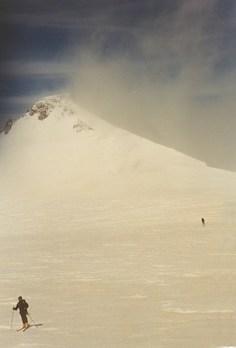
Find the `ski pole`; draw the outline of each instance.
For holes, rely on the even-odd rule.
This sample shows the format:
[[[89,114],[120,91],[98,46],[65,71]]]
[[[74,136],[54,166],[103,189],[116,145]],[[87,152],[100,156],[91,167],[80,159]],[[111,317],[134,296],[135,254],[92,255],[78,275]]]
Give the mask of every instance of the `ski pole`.
[[[30,313],[27,314],[35,326],[38,327],[37,325],[29,314]]]
[[[14,314],[14,310],[12,308],[12,314],[11,323],[10,330],[12,330],[13,318]]]

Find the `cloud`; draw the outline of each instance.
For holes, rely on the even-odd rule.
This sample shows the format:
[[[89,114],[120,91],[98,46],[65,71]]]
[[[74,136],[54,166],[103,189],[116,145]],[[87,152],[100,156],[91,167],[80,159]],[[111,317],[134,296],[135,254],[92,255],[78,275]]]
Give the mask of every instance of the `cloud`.
[[[0,14],[0,18],[2,23],[18,24],[32,26],[61,28],[65,29],[88,28],[97,28],[100,26],[104,28],[106,27],[107,19],[113,13],[121,10],[123,12],[134,10],[138,7],[138,2],[128,1],[122,4],[121,1],[113,0],[112,5],[109,0],[88,0],[85,2],[80,0],[78,1],[70,0],[57,2],[53,0],[47,1],[46,0],[34,1],[34,6],[28,6],[28,1],[21,0],[21,3],[13,0],[9,6],[9,2],[2,0],[2,14]],[[113,29],[123,29],[124,25],[113,24]]]
[[[235,159],[229,155],[236,146],[236,141],[232,131],[236,126],[233,114],[235,107],[235,83],[236,70],[233,64],[224,66],[225,59],[232,62],[236,52],[232,45],[232,32],[234,25],[229,11],[222,17],[217,1],[182,1],[171,11],[160,11],[158,17],[150,23],[145,22],[132,29],[132,43],[129,47],[128,36],[120,38],[116,41],[112,40],[113,35],[108,36],[105,32],[97,34],[97,41],[92,41],[82,50],[81,45],[74,63],[77,69],[73,82],[73,94],[75,99],[86,108],[111,122],[154,140],[204,160],[211,165],[236,169]]]
[[[48,61],[35,61],[15,60],[2,63],[0,69],[0,73],[3,77],[4,75],[11,76],[18,76],[37,75],[46,76],[63,75],[67,75],[71,73],[72,68],[70,62],[62,62]]]
[[[32,103],[33,100],[35,100],[35,98],[38,98],[38,95],[34,95],[36,96],[27,96],[7,97],[0,97],[0,103],[10,103],[12,105],[26,105]]]

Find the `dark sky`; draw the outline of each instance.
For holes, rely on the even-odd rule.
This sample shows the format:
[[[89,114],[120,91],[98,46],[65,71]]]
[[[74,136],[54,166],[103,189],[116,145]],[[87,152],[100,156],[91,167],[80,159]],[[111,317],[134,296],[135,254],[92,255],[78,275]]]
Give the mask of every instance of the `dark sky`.
[[[0,7],[0,74],[1,78],[0,93],[0,125],[8,118],[17,116],[25,112],[39,97],[68,91],[86,108],[111,122],[157,142],[172,147],[204,161],[213,166],[236,170],[235,107],[236,47],[235,43],[236,25],[236,2],[232,0],[85,0],[1,0]]]

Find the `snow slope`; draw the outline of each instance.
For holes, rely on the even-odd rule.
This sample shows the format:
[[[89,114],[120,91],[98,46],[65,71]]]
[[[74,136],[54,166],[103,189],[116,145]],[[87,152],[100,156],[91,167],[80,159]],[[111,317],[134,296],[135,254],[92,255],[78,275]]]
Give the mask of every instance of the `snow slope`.
[[[36,347],[53,348],[154,348],[225,347],[236,346],[236,214],[236,175],[232,173],[208,167],[203,163],[170,149],[151,142],[112,126],[76,106],[68,95],[42,98],[27,113],[14,122],[10,122],[0,136],[0,177],[1,189],[0,212],[0,274],[1,282],[0,305],[0,346],[6,348]],[[29,312],[34,321],[44,325],[31,328],[24,333],[14,331],[21,326],[19,314],[14,312],[12,330],[9,330],[12,317],[12,307],[16,302],[18,296],[23,296],[30,305]],[[206,227],[201,226],[202,215],[206,220]]]
[[[0,135],[1,181],[7,193],[21,190],[35,194],[50,194],[61,191],[74,192],[81,196],[130,196],[137,195],[155,197],[163,192],[171,194],[186,194],[191,187],[191,195],[200,190],[209,194],[214,193],[215,187],[224,186],[228,178],[233,180],[232,184],[235,185],[235,175],[230,173],[208,168],[205,164],[171,149],[159,145],[115,127],[79,108],[71,99],[69,95],[63,95],[42,98],[25,114],[17,120],[7,132]]]

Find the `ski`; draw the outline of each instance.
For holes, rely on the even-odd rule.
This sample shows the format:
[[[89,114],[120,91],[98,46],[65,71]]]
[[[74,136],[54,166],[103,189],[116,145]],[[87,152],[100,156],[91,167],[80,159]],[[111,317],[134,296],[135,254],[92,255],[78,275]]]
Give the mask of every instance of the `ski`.
[[[24,328],[23,326],[22,328],[15,330],[18,332],[23,330]]]
[[[32,327],[36,327],[37,328],[43,325],[44,324],[40,323],[38,324],[31,324],[27,327],[26,328],[22,327],[22,328],[15,330],[18,332],[23,331],[23,332]]]
[[[30,325],[27,326],[27,327],[23,329],[23,333],[24,332],[32,326]]]

